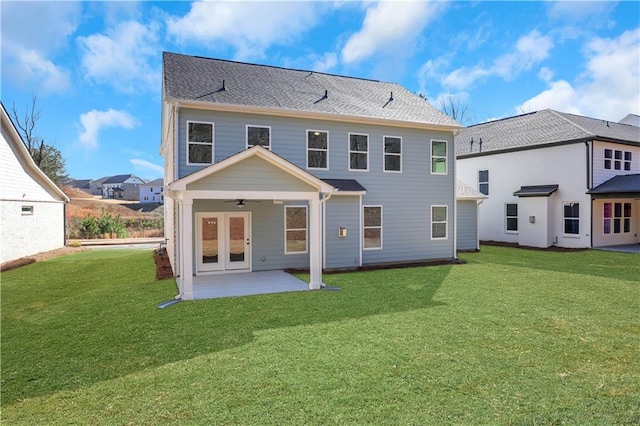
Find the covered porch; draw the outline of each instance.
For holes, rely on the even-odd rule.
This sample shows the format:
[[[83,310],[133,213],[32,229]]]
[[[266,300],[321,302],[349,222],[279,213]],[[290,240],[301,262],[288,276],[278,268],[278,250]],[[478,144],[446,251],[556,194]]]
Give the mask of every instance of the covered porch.
[[[231,297],[301,291],[305,291],[311,289],[307,283],[288,273],[280,270],[266,271],[194,276],[193,282],[193,299],[205,299]]]
[[[178,297],[184,300],[203,298],[300,290],[300,282],[307,289],[320,289],[322,284],[322,205],[332,194],[335,188],[266,149],[258,145],[168,184],[167,196],[177,200],[178,208],[176,222],[178,238],[176,242]],[[296,278],[282,272],[293,261],[303,261],[309,266],[310,278],[308,285]],[[303,214],[305,220],[292,231],[287,228],[287,212],[295,211]],[[302,242],[303,249],[295,248],[292,255],[290,244]]]
[[[640,174],[617,175],[586,193],[591,194],[592,206],[592,247],[628,246],[632,247],[640,243]]]

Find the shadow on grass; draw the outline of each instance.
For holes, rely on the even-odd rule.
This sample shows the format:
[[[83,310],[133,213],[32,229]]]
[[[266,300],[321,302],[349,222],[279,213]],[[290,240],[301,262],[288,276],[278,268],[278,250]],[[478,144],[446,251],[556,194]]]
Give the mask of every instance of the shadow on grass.
[[[72,389],[102,381],[250,343],[259,330],[334,322],[418,309],[441,305],[432,299],[453,266],[374,271],[325,276],[326,285],[342,287],[340,291],[301,292],[185,302],[163,309],[155,308],[158,302],[171,298],[175,293],[174,280],[155,281],[151,252],[129,252],[93,252],[70,256],[62,260],[39,263],[3,275],[2,314],[2,404],[9,404],[24,399]]]
[[[632,253],[611,252],[596,250],[564,251],[565,252],[540,250],[482,245],[480,253],[464,253],[459,256],[470,263],[488,263],[528,268],[549,271],[617,279],[640,282],[640,254]]]
[[[156,210],[157,208],[162,206],[162,204],[158,203],[129,203],[125,204],[122,204],[122,206],[130,209],[137,212],[146,213],[152,212]]]

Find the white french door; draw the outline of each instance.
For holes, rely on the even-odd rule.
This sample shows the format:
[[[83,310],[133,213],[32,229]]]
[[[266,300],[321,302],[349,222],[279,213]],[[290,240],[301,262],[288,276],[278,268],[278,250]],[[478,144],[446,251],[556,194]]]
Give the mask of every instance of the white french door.
[[[244,270],[249,270],[251,265],[250,234],[250,213],[224,213],[196,213],[197,234],[196,239],[197,273],[218,272]]]

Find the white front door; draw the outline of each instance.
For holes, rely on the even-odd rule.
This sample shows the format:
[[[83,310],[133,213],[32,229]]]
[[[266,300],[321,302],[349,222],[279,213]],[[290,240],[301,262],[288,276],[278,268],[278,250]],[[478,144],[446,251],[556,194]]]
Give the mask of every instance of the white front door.
[[[250,258],[250,213],[196,213],[197,235],[196,253],[197,257],[197,273],[218,272],[237,270],[249,270],[251,265]]]

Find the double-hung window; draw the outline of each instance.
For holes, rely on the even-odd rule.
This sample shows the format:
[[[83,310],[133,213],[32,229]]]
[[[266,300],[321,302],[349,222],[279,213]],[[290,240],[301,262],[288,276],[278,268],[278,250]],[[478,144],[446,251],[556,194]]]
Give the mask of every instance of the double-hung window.
[[[431,206],[431,239],[446,239],[447,237],[448,220],[447,217],[447,206]]]
[[[388,136],[384,136],[383,141],[384,139],[384,172],[393,172],[402,173],[402,138],[398,137]]]
[[[214,130],[214,124],[206,122],[187,121],[187,165],[213,164]]]
[[[307,206],[285,206],[285,254],[298,254],[307,252]]]
[[[506,203],[505,206],[505,228],[507,232],[518,232],[518,203]]]
[[[315,130],[307,130],[307,168],[312,169],[328,169],[328,132]]]
[[[349,171],[368,171],[369,166],[368,157],[368,135],[364,134],[355,134],[349,133]]]
[[[447,141],[431,140],[431,173],[436,174],[447,175]]]
[[[363,249],[369,250],[370,249],[382,249],[382,206],[363,206]]]
[[[564,234],[569,235],[579,235],[579,203],[564,203]]]
[[[478,190],[483,194],[488,196],[489,194],[489,171],[487,170],[482,170],[478,171]]]
[[[256,145],[259,145],[267,149],[271,150],[271,146],[270,142],[271,136],[271,127],[265,126],[261,126],[247,125],[247,148],[250,148]]]

